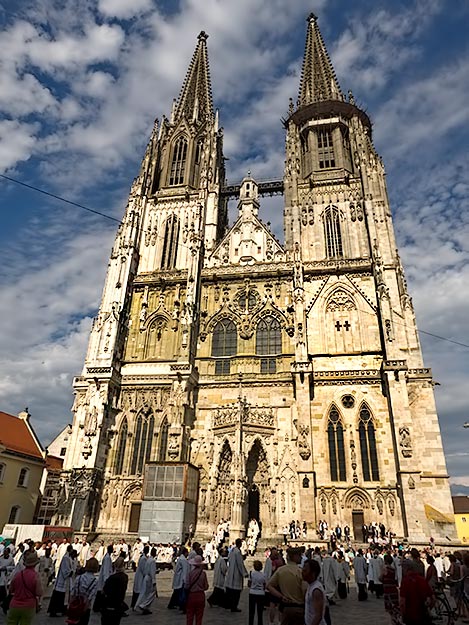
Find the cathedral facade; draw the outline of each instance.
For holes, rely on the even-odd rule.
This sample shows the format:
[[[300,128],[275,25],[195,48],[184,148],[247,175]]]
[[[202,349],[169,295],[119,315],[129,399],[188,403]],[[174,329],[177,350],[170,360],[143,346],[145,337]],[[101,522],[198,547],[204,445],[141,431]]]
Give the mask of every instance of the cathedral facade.
[[[169,118],[157,119],[112,250],[101,305],[93,324],[82,375],[74,379],[73,431],[65,460],[59,521],[83,531],[120,534],[137,531],[146,462],[189,462],[200,470],[196,535],[210,535],[221,518],[230,519],[233,530],[242,533],[250,517],[260,520],[264,536],[277,537],[284,525],[296,518],[314,528],[321,518],[333,526],[349,524],[357,535],[363,523],[382,522],[399,536],[421,541],[453,534],[450,490],[434,397],[431,370],[424,366],[413,308],[396,245],[382,162],[373,146],[371,120],[339,86],[314,15],[308,18],[306,44],[297,105],[292,100],[284,123],[286,134],[284,179],[258,183],[249,173],[239,185],[226,185],[223,134],[212,100],[206,34],[201,33],[178,99]],[[263,195],[284,194],[284,244],[280,243],[259,216]],[[236,222],[228,229],[228,200],[238,200]]]

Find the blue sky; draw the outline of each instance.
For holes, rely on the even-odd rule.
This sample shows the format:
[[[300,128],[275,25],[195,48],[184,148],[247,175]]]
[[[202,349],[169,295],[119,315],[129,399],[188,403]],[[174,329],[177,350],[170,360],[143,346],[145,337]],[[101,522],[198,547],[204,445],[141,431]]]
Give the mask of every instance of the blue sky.
[[[385,163],[397,237],[420,329],[468,344],[469,276],[469,124],[469,6],[465,0],[359,0],[352,3],[342,0],[186,0],[178,2],[147,0],[0,0],[0,172],[120,218],[155,117],[169,114],[172,98],[177,96],[200,30],[207,30],[214,98],[224,130],[229,181],[240,179],[248,169],[258,178],[282,176],[284,136],[280,119],[286,114],[289,96],[296,99],[308,12],[316,12],[343,91],[351,90],[373,119],[375,144]],[[28,405],[38,432],[45,444],[70,418],[72,376],[81,372],[91,320],[97,310],[116,224],[0,180],[0,409],[16,413]],[[465,393],[469,368],[469,349],[421,334],[424,356],[439,385],[435,389],[448,464],[455,492],[469,492],[469,430],[461,429],[469,414]],[[278,199],[264,202],[260,213],[282,239],[282,205]]]

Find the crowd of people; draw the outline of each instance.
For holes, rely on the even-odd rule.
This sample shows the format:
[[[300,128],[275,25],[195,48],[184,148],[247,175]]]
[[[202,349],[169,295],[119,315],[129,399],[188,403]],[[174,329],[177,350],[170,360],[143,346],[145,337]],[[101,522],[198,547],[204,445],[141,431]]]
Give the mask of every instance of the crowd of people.
[[[327,546],[273,546],[252,562],[250,572],[246,564],[251,537],[257,541],[260,531],[259,524],[249,523],[246,540],[239,538],[230,544],[228,539],[229,526],[223,527],[223,539],[216,535],[202,547],[199,542],[190,540],[184,545],[151,545],[138,538],[131,547],[123,539],[107,546],[103,543],[92,546],[85,540],[38,543],[27,541],[16,546],[0,541],[0,601],[7,616],[7,625],[29,625],[40,606],[48,585],[52,585],[52,592],[46,609],[50,617],[65,616],[69,625],[88,625],[92,610],[100,613],[102,625],[116,625],[132,610],[137,614],[148,615],[157,596],[157,574],[164,568],[173,569],[172,592],[167,608],[186,614],[187,625],[201,625],[206,601],[210,607],[239,612],[240,596],[246,581],[249,589],[248,625],[263,625],[265,617],[270,625],[325,625],[330,623],[329,606],[348,599],[353,574],[359,601],[365,602],[372,596],[381,599],[393,625],[425,625],[430,622],[435,596],[445,581],[451,584],[450,596],[456,607],[459,591],[469,596],[469,552],[439,553],[432,544],[422,552],[405,547],[392,540],[384,545],[380,526],[374,542],[369,540],[367,548],[354,551],[345,528],[334,528],[335,539]],[[463,622],[469,622],[468,602],[459,602]],[[131,590],[130,606],[126,602],[130,568],[135,572]],[[213,567],[213,588],[205,600],[209,585],[205,570]]]

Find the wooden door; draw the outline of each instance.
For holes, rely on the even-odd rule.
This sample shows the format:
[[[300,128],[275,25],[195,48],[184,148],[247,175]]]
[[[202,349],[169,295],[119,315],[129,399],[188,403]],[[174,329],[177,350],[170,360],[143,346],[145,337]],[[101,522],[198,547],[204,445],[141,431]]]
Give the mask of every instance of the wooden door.
[[[363,511],[352,511],[353,536],[355,541],[362,541],[362,527],[364,524],[364,515]]]
[[[132,533],[138,533],[139,526],[139,522],[141,510],[141,503],[131,503],[130,515],[129,522],[129,526],[128,531]]]

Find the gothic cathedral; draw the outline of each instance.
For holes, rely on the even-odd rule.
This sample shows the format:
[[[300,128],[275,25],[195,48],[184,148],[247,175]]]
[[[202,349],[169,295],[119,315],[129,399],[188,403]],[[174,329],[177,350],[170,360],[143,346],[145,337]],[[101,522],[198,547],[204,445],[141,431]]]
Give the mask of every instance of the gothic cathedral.
[[[396,245],[382,162],[373,146],[371,120],[339,86],[314,15],[308,17],[307,36],[297,104],[291,103],[285,123],[286,136],[284,179],[258,183],[249,173],[238,185],[226,184],[223,133],[212,100],[206,34],[201,32],[182,89],[169,118],[157,119],[112,250],[100,310],[94,321],[82,375],[74,379],[73,433],[66,457],[59,520],[82,531],[124,534],[137,531],[146,462],[191,463],[199,473],[196,535],[210,536],[220,519],[230,519],[233,530],[242,534],[250,517],[260,520],[264,537],[277,538],[283,526],[295,518],[314,528],[321,518],[335,526],[348,524],[356,534],[363,523],[382,522],[399,536],[421,541],[451,535],[452,504],[434,397],[431,370],[424,367],[414,313]],[[260,218],[262,196],[284,194],[284,245]],[[228,228],[228,200],[238,199],[236,222]]]

